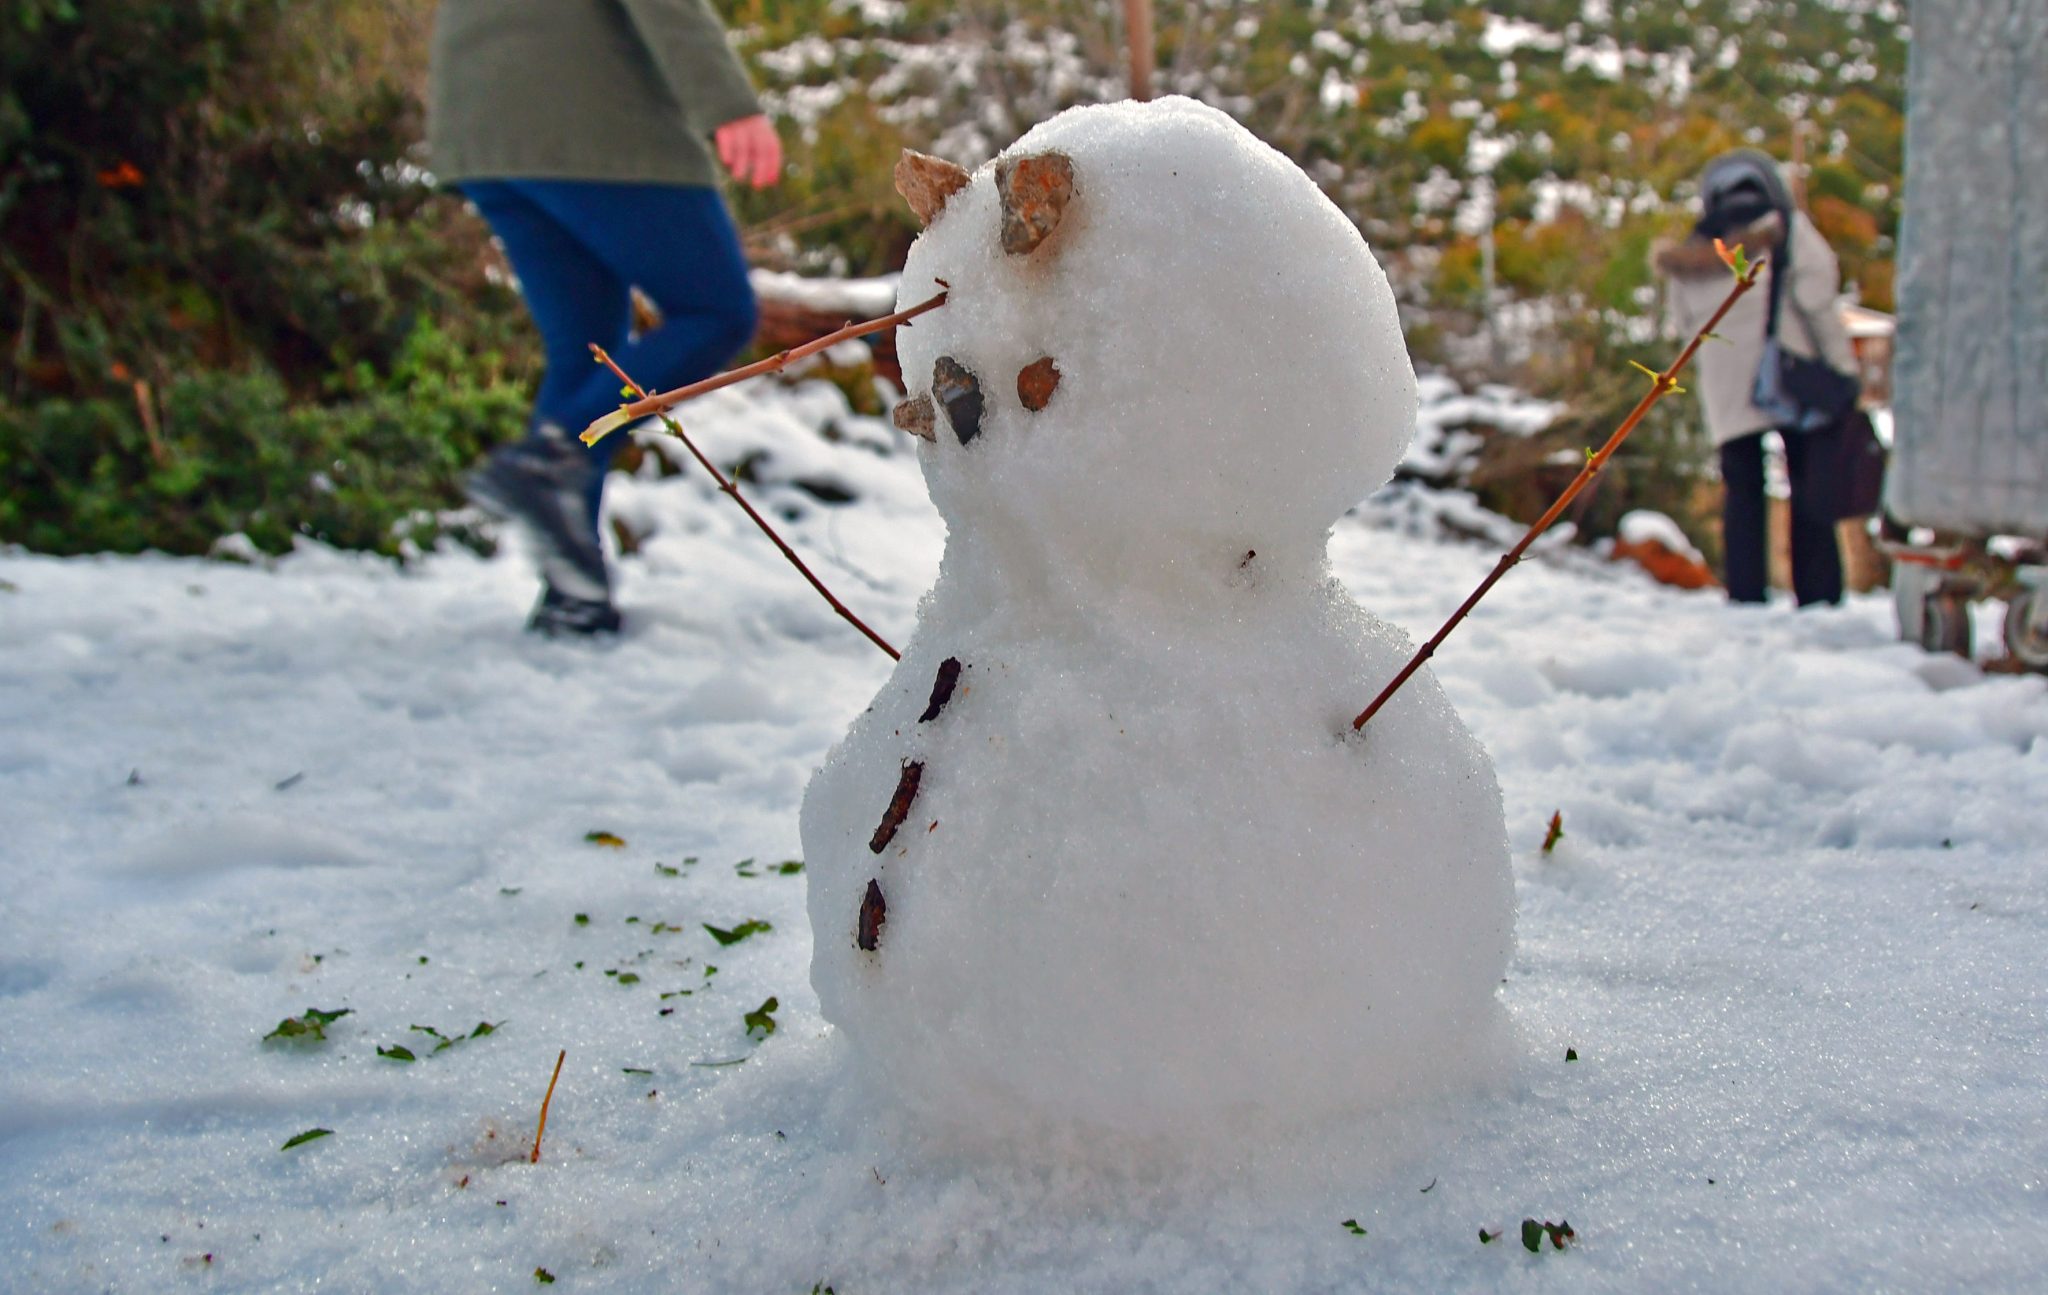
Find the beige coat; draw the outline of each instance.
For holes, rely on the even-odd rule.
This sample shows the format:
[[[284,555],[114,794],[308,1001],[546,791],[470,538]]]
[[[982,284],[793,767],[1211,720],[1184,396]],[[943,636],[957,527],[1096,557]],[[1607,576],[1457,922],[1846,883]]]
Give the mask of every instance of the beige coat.
[[[1710,433],[1717,446],[1752,433],[1774,428],[1771,419],[1751,403],[1750,395],[1763,350],[1770,281],[1769,269],[1714,330],[1720,340],[1709,339],[1694,358],[1691,377],[1680,382],[1698,391]],[[1854,354],[1836,309],[1840,291],[1838,264],[1824,238],[1803,214],[1794,215],[1791,278],[1781,304],[1778,332],[1782,345],[1802,356],[1820,355],[1841,372],[1855,371]],[[1659,247],[1653,254],[1653,267],[1668,279],[1666,325],[1675,336],[1689,337],[1714,313],[1732,285],[1731,273],[1708,241],[1696,237]],[[1781,221],[1773,213],[1724,242],[1742,245],[1749,255],[1767,254],[1778,246]]]

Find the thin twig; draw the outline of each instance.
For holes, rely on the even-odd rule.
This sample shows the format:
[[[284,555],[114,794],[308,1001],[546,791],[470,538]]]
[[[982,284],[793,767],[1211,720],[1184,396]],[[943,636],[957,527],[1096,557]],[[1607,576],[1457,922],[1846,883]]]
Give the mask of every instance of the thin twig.
[[[865,636],[893,660],[900,659],[900,653],[849,609],[832,593],[776,531],[739,492],[736,486],[701,450],[679,423],[663,407],[656,413],[666,429],[684,444],[693,457],[716,481],[719,489],[733,500],[840,616]],[[593,343],[589,346],[597,360],[605,365],[647,403],[646,391],[618,365],[603,348]],[[943,294],[919,309],[927,308],[943,298]]]
[[[594,421],[581,434],[580,440],[590,446],[615,430],[647,416],[658,414],[685,400],[760,375],[779,371],[795,361],[829,348],[835,344],[901,324],[945,303],[948,294],[944,290],[916,306],[876,319],[848,325],[832,333],[760,361],[669,391],[651,394],[629,381],[642,398]]]
[[[558,1058],[541,1109],[535,1140],[529,1163],[538,1163],[541,1157],[541,1145],[544,1134],[552,1098],[566,1055],[566,1048],[558,1051]]]
[[[793,235],[853,215],[866,215],[875,213],[881,204],[857,202],[806,212],[799,210],[789,212],[742,229],[743,240],[757,240],[775,236]]]
[[[1662,396],[1678,388],[1675,379],[1738,299],[1753,287],[1766,262],[1758,260],[1736,275],[1733,287],[1708,321],[1699,328],[1676,359],[1663,373],[1653,375],[1653,385],[1598,451],[1590,455],[1584,467],[1553,504],[1502,557],[1494,568],[1433,636],[1352,723],[1353,730],[1361,730],[1410,677],[1426,663],[1452,631],[1495,584],[1517,563],[1534,540],[1555,521],[1576,495],[1601,472],[1609,458]]]

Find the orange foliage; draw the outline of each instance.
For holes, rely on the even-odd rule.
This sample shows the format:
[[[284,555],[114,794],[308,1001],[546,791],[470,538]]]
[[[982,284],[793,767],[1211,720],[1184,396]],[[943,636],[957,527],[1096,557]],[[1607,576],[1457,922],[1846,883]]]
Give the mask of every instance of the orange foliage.
[[[1895,263],[1890,260],[1873,260],[1859,267],[1856,277],[1862,303],[1874,310],[1895,311]]]
[[[1839,249],[1844,247],[1867,248],[1874,244],[1879,234],[1879,227],[1875,213],[1830,195],[1818,195],[1811,201],[1811,214],[1815,225],[1831,244]]]

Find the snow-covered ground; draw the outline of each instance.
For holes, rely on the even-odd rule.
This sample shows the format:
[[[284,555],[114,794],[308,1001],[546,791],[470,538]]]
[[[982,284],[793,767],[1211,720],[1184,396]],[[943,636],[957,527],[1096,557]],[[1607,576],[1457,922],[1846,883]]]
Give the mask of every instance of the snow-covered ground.
[[[2038,812],[2048,800],[2048,687],[1896,644],[1881,599],[1823,612],[1739,609],[1576,556],[1517,569],[1437,658],[1437,674],[1498,765],[1516,857],[1519,947],[1501,994],[1521,1037],[1513,1072],[1490,1091],[1238,1155],[996,1153],[939,1146],[851,1090],[810,988],[796,809],[808,778],[888,669],[696,475],[620,485],[618,510],[655,534],[621,570],[630,633],[612,646],[536,641],[517,632],[530,584],[519,561],[443,552],[409,569],[311,547],[269,569],[184,560],[0,558],[0,1288],[28,1291],[531,1289],[737,1291],[1932,1290],[2048,1287],[2048,881]],[[758,489],[836,590],[900,645],[944,538],[901,437],[816,384],[711,397],[688,412],[717,458],[767,448]],[[1415,538],[1370,505],[1336,529],[1335,570],[1366,608],[1426,635],[1492,564],[1491,550]],[[263,1043],[274,1026],[309,1009],[346,1010],[314,1043]],[[1569,1249],[1523,1250],[1521,1219],[1571,1222]],[[567,1053],[538,1165],[525,1158],[558,1049]],[[828,507],[790,481],[851,487],[860,502]],[[773,996],[771,1036],[745,1023]],[[1553,810],[1565,835],[1541,852]]]

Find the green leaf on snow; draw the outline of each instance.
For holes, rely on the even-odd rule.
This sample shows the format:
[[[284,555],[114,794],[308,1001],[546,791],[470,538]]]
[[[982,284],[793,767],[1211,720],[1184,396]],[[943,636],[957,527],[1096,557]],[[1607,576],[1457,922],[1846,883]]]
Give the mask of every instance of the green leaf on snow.
[[[731,929],[720,928],[707,923],[703,926],[721,946],[729,946],[745,940],[756,934],[771,931],[773,926],[767,921],[752,919],[740,923]]]
[[[309,1007],[301,1016],[285,1018],[269,1033],[262,1037],[264,1042],[322,1042],[326,1040],[325,1027],[344,1016],[352,1014],[353,1009],[323,1010]]]
[[[434,1027],[416,1024],[409,1026],[411,1030],[428,1036],[436,1041],[432,1055],[436,1055],[469,1040],[486,1036],[492,1033],[504,1023],[481,1022],[467,1035],[446,1036]]]
[[[1554,1249],[1563,1250],[1568,1241],[1575,1239],[1575,1233],[1568,1221],[1562,1221],[1554,1224],[1546,1221],[1540,1223],[1533,1219],[1523,1219],[1521,1226],[1521,1237],[1524,1247],[1534,1254],[1540,1252],[1542,1242],[1547,1236]]]

